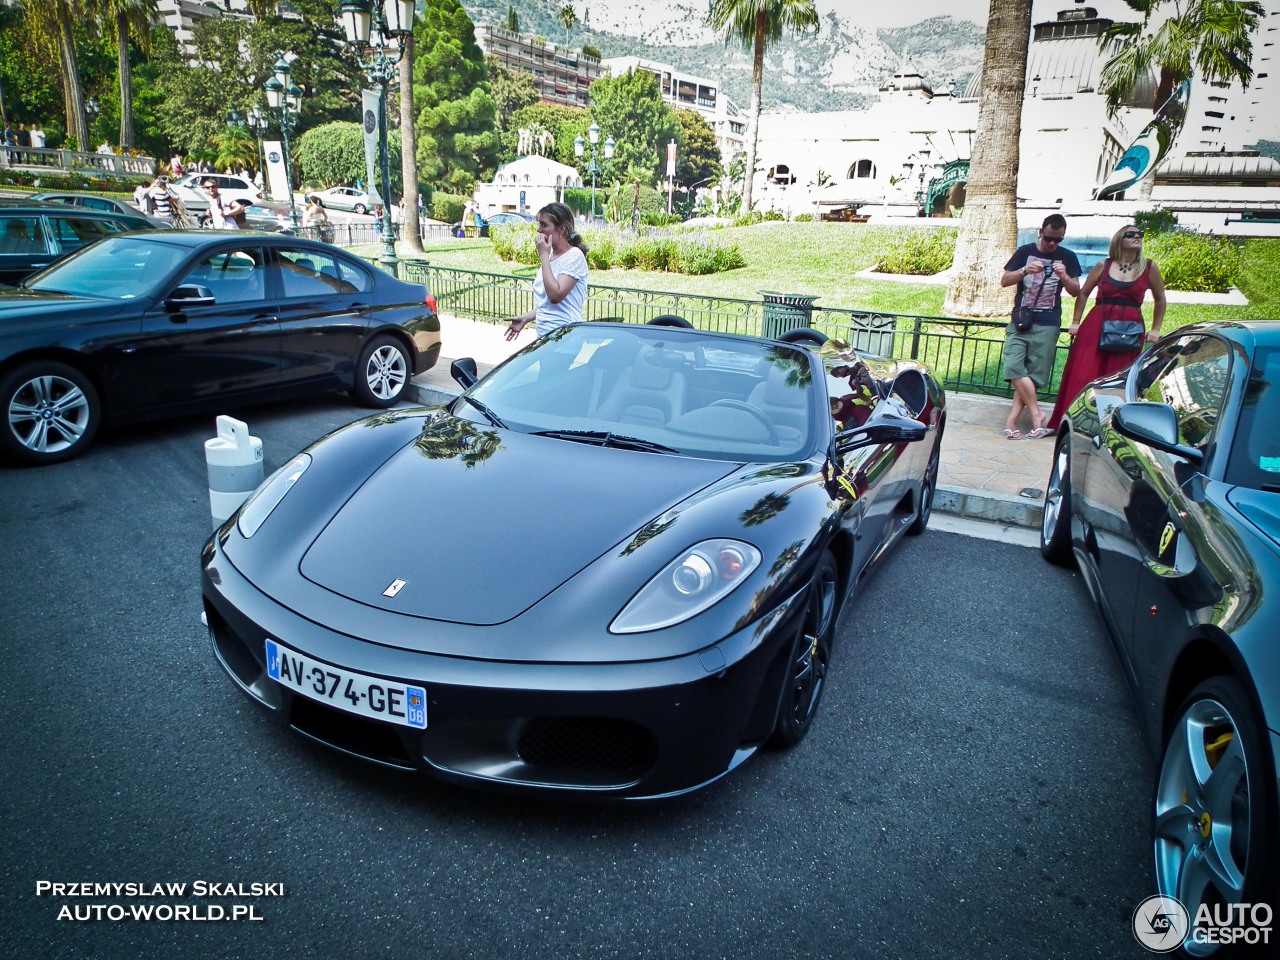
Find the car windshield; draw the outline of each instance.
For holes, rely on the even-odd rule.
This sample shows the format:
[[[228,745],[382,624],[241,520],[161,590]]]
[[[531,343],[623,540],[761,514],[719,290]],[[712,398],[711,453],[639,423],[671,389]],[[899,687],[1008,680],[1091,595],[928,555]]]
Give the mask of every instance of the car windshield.
[[[1255,489],[1280,492],[1280,432],[1275,425],[1280,422],[1280,347],[1264,347],[1257,349],[1241,406],[1240,415],[1225,477],[1226,482]]]
[[[571,442],[593,443],[739,462],[788,460],[803,456],[811,446],[815,417],[812,365],[807,352],[781,343],[709,334],[668,327],[589,323],[561,327],[511,359],[470,393],[478,403],[454,405],[456,415]]]
[[[25,285],[28,289],[69,294],[97,299],[124,300],[152,296],[169,280],[173,271],[190,253],[187,249],[138,237],[112,237],[88,246],[29,280]]]

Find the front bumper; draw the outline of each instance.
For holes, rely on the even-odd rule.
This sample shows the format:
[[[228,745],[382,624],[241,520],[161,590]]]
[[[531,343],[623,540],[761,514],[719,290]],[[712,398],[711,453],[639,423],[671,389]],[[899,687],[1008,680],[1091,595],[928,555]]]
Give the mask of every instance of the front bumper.
[[[498,662],[428,654],[384,646],[323,628],[263,594],[227,560],[214,536],[205,549],[201,572],[205,614],[218,663],[249,697],[298,732],[338,750],[391,767],[467,785],[594,800],[653,799],[687,793],[716,780],[748,758],[773,730],[790,653],[804,607],[794,595],[761,620],[697,653],[656,661],[589,664],[553,664]],[[426,687],[428,728],[419,730],[352,714],[296,693],[266,676],[265,643],[267,637],[342,669]]]

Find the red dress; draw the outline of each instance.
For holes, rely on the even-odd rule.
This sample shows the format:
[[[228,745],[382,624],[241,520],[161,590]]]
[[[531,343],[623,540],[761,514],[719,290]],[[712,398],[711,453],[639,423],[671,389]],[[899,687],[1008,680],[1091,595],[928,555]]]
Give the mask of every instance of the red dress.
[[[1139,356],[1141,349],[1126,353],[1102,352],[1098,347],[1103,320],[1118,319],[1143,321],[1141,307],[1149,286],[1150,260],[1140,276],[1133,281],[1114,281],[1110,275],[1111,261],[1107,259],[1101,279],[1096,285],[1097,299],[1082,323],[1070,349],[1062,377],[1059,394],[1047,426],[1056,431],[1067,408],[1089,381],[1126,369]]]

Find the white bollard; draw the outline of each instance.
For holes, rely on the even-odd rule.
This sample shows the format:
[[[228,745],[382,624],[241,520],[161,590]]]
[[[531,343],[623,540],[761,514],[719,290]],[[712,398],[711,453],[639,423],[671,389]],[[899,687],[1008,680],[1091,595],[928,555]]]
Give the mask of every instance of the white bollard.
[[[231,417],[223,415],[216,418],[218,436],[205,442],[205,453],[208,472],[209,492],[213,528],[217,528],[260,486],[264,478],[264,466],[261,438],[250,436],[247,424]]]

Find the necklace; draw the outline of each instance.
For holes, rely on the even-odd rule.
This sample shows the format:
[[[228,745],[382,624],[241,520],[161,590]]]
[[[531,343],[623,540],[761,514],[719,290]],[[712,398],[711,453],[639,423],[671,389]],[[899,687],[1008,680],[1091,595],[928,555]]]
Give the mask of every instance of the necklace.
[[[1117,261],[1116,264],[1118,271],[1122,274],[1128,274],[1133,270],[1136,265],[1136,261],[1122,262]]]

